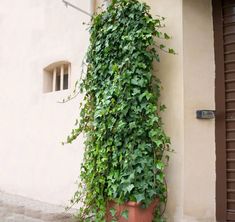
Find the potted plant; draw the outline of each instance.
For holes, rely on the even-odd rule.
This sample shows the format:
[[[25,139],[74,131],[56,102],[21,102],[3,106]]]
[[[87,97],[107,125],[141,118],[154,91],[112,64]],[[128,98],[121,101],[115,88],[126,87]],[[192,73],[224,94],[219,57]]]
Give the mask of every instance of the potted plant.
[[[87,68],[86,75],[81,84],[80,90],[84,95],[84,101],[80,114],[80,118],[71,134],[67,139],[67,143],[71,143],[82,131],[85,135],[85,150],[78,189],[71,201],[72,205],[79,202],[83,204],[78,215],[79,221],[118,221],[149,222],[153,220],[153,214],[159,203],[166,201],[166,185],[164,179],[164,170],[168,157],[165,152],[169,150],[170,141],[163,129],[163,125],[160,113],[166,107],[159,103],[161,85],[159,79],[153,75],[153,60],[159,61],[158,49],[174,54],[174,49],[168,49],[162,44],[157,44],[155,38],[169,39],[168,35],[159,31],[164,26],[162,17],[153,18],[149,12],[150,8],[145,3],[141,3],[137,0],[112,0],[107,10],[93,16],[90,28],[90,44],[87,54]]]

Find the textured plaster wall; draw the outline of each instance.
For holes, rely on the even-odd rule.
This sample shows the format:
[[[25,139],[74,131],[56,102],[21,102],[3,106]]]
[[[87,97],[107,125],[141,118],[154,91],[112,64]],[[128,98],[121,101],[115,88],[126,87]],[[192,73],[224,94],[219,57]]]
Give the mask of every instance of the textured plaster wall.
[[[214,44],[213,33],[212,10],[211,0],[183,0],[183,25],[184,29],[183,36],[184,43],[183,47],[184,65],[184,134],[184,208],[184,214],[190,217],[201,219],[203,221],[215,221],[215,183],[216,179],[215,170],[215,125],[214,120],[197,120],[195,117],[196,110],[203,109],[215,109],[215,100],[214,96],[215,86]]]
[[[62,105],[57,102],[70,94],[70,90],[43,94],[43,68],[53,62],[60,60],[70,61],[72,65],[72,85],[78,77],[81,71],[81,65],[88,43],[89,34],[83,22],[89,22],[89,17],[71,8],[66,8],[61,0],[33,0],[15,1],[1,0],[0,15],[0,28],[1,32],[0,51],[0,86],[1,90],[0,99],[0,190],[56,204],[67,204],[75,189],[75,181],[78,175],[83,152],[81,138],[72,145],[62,146],[61,141],[65,139],[73,125],[78,112],[80,96],[73,101]],[[73,2],[88,11],[92,8],[89,1],[74,1]]]

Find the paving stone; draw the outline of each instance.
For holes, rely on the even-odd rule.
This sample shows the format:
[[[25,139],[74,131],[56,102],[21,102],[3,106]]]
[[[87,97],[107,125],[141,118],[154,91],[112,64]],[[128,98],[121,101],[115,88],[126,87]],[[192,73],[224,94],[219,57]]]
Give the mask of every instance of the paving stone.
[[[23,214],[24,214],[25,210],[25,207],[23,206],[11,206],[8,208],[12,208],[11,209],[14,213]]]
[[[58,206],[45,203],[38,201],[32,200],[18,196],[8,194],[0,192],[0,222],[76,222],[71,213],[66,213],[63,206]]]

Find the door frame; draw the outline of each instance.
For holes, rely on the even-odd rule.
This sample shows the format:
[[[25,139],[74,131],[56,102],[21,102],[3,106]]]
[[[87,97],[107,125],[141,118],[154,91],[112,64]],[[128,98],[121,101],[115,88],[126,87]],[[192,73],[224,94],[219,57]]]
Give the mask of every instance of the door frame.
[[[224,40],[223,35],[223,25],[222,4],[222,0],[212,0],[213,8],[214,37],[215,61],[215,94],[216,112],[215,129],[216,151],[216,218],[218,222],[225,222],[227,219],[227,187],[226,162],[226,136],[225,113],[225,95],[224,58],[224,49],[223,44]]]

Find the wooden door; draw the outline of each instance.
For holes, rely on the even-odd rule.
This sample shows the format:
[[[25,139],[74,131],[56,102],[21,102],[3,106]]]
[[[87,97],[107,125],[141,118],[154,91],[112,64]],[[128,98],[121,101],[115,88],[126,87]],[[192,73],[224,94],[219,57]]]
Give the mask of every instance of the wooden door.
[[[215,86],[216,104],[216,211],[217,221],[221,222],[230,221],[235,221],[235,0],[214,0],[213,3],[214,30],[215,44],[216,80]]]

